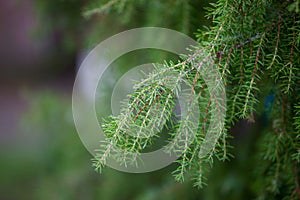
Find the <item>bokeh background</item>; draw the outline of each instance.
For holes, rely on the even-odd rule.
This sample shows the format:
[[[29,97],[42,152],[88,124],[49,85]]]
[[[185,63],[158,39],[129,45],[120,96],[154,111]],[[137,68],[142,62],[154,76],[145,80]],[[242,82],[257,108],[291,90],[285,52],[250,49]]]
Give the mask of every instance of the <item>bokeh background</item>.
[[[185,33],[192,37],[197,30],[209,25],[211,21],[204,17],[205,13],[204,9],[210,1],[198,0],[191,2],[190,12],[194,12],[195,19],[190,20],[190,24],[184,24],[179,20],[186,14],[182,12],[181,1],[145,1],[139,0],[135,6],[127,7],[121,12],[116,9],[90,17],[83,17],[83,12],[93,6],[99,6],[107,1],[79,0],[0,0],[0,139],[0,199],[6,200],[25,199],[99,199],[103,200],[126,199],[148,200],[199,199],[251,199],[254,195],[252,189],[255,185],[251,182],[251,174],[253,170],[251,154],[257,134],[249,134],[258,128],[243,121],[231,130],[234,136],[232,141],[234,158],[231,162],[223,163],[216,163],[208,176],[208,186],[200,190],[192,187],[192,182],[188,179],[183,183],[176,183],[170,173],[176,168],[176,163],[158,171],[144,174],[129,174],[106,168],[102,174],[96,173],[91,165],[91,156],[81,143],[74,126],[72,117],[71,102],[72,88],[77,69],[87,52],[104,39],[124,30],[145,26],[156,26],[174,29]],[[139,60],[139,54],[135,53],[118,61],[117,66],[111,73],[121,74],[145,60]],[[169,56],[157,51],[149,53],[149,57],[162,61]],[[111,87],[103,85],[103,90],[110,94]],[[107,105],[96,105],[101,108]]]

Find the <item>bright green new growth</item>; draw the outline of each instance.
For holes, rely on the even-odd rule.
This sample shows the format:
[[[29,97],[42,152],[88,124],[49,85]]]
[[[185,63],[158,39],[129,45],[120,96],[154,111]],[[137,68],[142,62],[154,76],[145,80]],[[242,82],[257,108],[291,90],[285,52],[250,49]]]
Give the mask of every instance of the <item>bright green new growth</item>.
[[[101,170],[105,164],[108,157],[112,156],[122,164],[135,164],[134,156],[142,152],[149,145],[155,142],[156,133],[161,131],[160,124],[169,124],[169,140],[176,138],[176,134],[188,132],[194,132],[191,144],[187,146],[188,137],[178,137],[180,141],[173,143],[178,146],[182,154],[177,161],[179,165],[174,174],[176,180],[183,181],[186,173],[190,173],[195,181],[195,186],[202,187],[205,179],[205,173],[211,166],[215,159],[225,161],[231,156],[228,152],[228,129],[241,119],[246,119],[251,122],[255,122],[255,114],[263,113],[271,124],[265,131],[265,140],[261,140],[260,146],[262,165],[260,173],[267,176],[262,184],[265,185],[264,192],[266,198],[270,193],[275,195],[281,192],[283,197],[300,198],[298,170],[300,161],[300,88],[300,59],[299,52],[300,32],[298,7],[299,1],[259,0],[220,0],[209,8],[209,16],[213,21],[213,25],[208,31],[198,31],[199,46],[188,55],[184,56],[179,64],[169,63],[157,65],[155,69],[147,78],[136,84],[134,93],[130,95],[120,115],[116,117],[111,117],[104,123],[103,128],[108,139],[94,160],[95,170]],[[209,87],[197,70],[198,66],[207,67],[212,64],[217,67],[226,88],[226,120],[224,129],[214,130],[218,135],[217,141],[210,141],[213,146],[206,156],[199,156],[210,123],[210,115],[219,107],[214,104],[213,97],[209,95]],[[190,106],[197,104],[201,113],[198,126],[194,127],[189,118],[174,118],[174,108],[177,96],[181,90],[180,85],[183,82],[192,87],[193,95],[197,96],[196,101],[190,101]],[[122,7],[130,6],[134,1],[111,1],[104,6],[88,13],[102,12],[108,5],[115,6],[122,2]],[[275,99],[264,104],[265,97]],[[115,147],[122,149],[122,153],[118,152]],[[170,151],[174,150],[173,146],[168,146]]]

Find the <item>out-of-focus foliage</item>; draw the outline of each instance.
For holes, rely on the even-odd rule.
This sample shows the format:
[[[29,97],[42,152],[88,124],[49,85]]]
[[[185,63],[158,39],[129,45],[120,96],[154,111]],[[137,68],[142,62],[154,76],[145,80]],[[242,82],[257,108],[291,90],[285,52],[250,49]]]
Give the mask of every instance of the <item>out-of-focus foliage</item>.
[[[205,17],[205,11],[204,7],[207,7],[211,1],[185,1],[181,0],[171,1],[157,0],[153,1],[141,0],[134,1],[130,0],[113,0],[108,2],[104,0],[55,0],[51,1],[45,0],[35,0],[37,12],[39,17],[40,25],[37,31],[41,33],[49,34],[54,32],[54,37],[56,41],[60,43],[62,49],[69,51],[73,51],[77,48],[92,47],[105,38],[124,30],[146,26],[155,26],[169,28],[181,31],[191,36],[199,29],[199,24],[201,24],[200,28],[205,25],[207,25],[211,22]]]
[[[35,31],[37,36],[47,35],[50,34],[53,40],[59,47],[60,52],[74,52],[79,46],[81,42],[78,37],[80,32],[82,32],[84,29],[83,23],[85,23],[81,15],[82,6],[89,1],[79,0],[55,0],[51,1],[43,0],[34,0],[36,13],[38,17],[38,26]]]

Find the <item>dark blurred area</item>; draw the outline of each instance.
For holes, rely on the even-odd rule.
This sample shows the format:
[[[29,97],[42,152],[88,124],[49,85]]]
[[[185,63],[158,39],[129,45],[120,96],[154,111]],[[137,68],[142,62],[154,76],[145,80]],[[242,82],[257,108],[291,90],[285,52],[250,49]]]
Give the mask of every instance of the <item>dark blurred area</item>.
[[[17,130],[20,118],[22,114],[28,107],[29,99],[26,99],[26,93],[41,91],[51,89],[70,94],[75,73],[76,47],[69,47],[63,43],[64,37],[74,37],[80,34],[75,30],[69,30],[73,34],[68,34],[62,29],[63,25],[52,24],[55,20],[50,16],[46,16],[50,12],[45,12],[46,15],[42,15],[38,10],[39,7],[35,1],[22,1],[14,0],[12,1],[0,1],[0,21],[1,35],[0,40],[1,44],[0,51],[0,61],[1,71],[0,75],[1,87],[1,116],[0,120],[1,134],[1,145],[6,145],[11,146],[9,141],[17,139],[19,130]],[[58,12],[56,16],[59,19],[64,17]],[[68,26],[64,28],[68,31]],[[76,42],[71,45],[77,45]],[[40,5],[40,9],[44,6]]]
[[[175,169],[174,165],[155,172],[144,174],[127,174],[106,168],[103,174],[99,175],[93,169],[91,165],[91,156],[81,143],[73,124],[71,105],[71,95],[77,67],[88,50],[95,46],[98,42],[123,30],[143,26],[158,26],[180,30],[176,21],[176,7],[166,9],[166,3],[155,4],[149,1],[136,7],[133,14],[113,12],[96,16],[89,19],[82,17],[82,13],[85,8],[98,2],[90,0],[55,0],[51,1],[43,0],[0,0],[0,79],[1,85],[0,108],[0,199],[6,200],[23,199],[138,199],[144,200],[157,199],[218,199],[222,197],[226,199],[251,199],[251,193],[247,185],[249,165],[242,164],[246,158],[241,154],[242,158],[226,164],[221,163],[212,171],[208,181],[209,187],[199,190],[192,187],[192,182],[187,180],[184,184],[176,183],[172,177],[171,172]],[[206,25],[210,22],[204,18],[204,12],[197,10],[199,18],[191,20],[195,22],[186,33],[192,36],[200,24]],[[244,146],[249,140],[244,138],[239,144],[244,152],[251,151],[251,147]],[[200,8],[207,6],[209,1],[194,1],[193,6]],[[235,132],[243,132],[248,124],[242,122],[241,129]],[[162,14],[162,9],[167,11]]]
[[[20,1],[16,0],[8,1],[0,1],[0,67],[0,85],[1,89],[0,104],[0,199],[75,199],[78,182],[71,179],[82,176],[80,173],[85,171],[92,172],[88,165],[90,157],[85,149],[81,146],[72,122],[72,114],[70,110],[72,86],[76,71],[77,53],[80,46],[81,29],[83,29],[80,9],[82,4],[78,1],[36,1],[32,0]],[[71,170],[80,169],[86,163],[86,169],[75,173]],[[74,198],[66,195],[73,193]],[[73,160],[80,157],[84,160]],[[76,162],[80,164],[75,168]]]

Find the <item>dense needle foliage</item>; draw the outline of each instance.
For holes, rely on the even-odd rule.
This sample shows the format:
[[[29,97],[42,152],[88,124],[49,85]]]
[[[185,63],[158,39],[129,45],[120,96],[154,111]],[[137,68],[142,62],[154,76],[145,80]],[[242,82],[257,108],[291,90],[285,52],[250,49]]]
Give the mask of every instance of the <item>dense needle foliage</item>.
[[[228,143],[230,136],[228,130],[242,119],[246,119],[249,123],[255,122],[258,116],[262,116],[267,124],[263,136],[259,140],[257,159],[260,163],[255,170],[261,198],[266,199],[276,198],[283,199],[300,199],[299,173],[300,153],[300,62],[299,51],[300,33],[299,1],[263,0],[219,0],[208,8],[208,18],[212,20],[212,25],[205,30],[199,30],[196,34],[200,46],[191,50],[190,54],[182,57],[180,62],[176,63],[168,62],[157,65],[154,71],[145,79],[135,85],[135,92],[130,95],[129,103],[124,104],[120,115],[111,117],[104,122],[103,128],[107,138],[94,160],[94,165],[97,170],[101,170],[110,156],[125,165],[135,164],[135,155],[143,152],[147,146],[155,143],[156,135],[161,124],[168,124],[168,132],[170,141],[179,135],[177,145],[181,144],[181,156],[177,161],[179,166],[174,172],[175,179],[182,182],[186,174],[190,174],[197,187],[202,187],[205,182],[205,175],[216,159],[224,161],[231,157]],[[210,122],[210,117],[218,106],[209,94],[209,88],[198,71],[198,67],[207,68],[212,65],[217,67],[225,86],[226,92],[226,113],[225,128],[213,130],[219,136],[217,141],[209,140],[213,146],[206,156],[200,156],[201,149],[205,143],[205,138]],[[174,111],[177,96],[181,89],[180,85],[183,81],[193,89],[191,95],[196,96],[196,100],[190,101],[188,107],[198,104],[200,112],[200,122],[196,128],[190,121],[194,116],[187,114],[178,117]],[[116,9],[120,12],[131,12],[136,5],[147,4],[147,1],[111,0],[99,8],[95,8],[85,12],[86,16],[105,12]],[[180,10],[182,30],[186,32],[193,18],[193,13],[190,8],[192,2],[185,0],[177,0],[176,3],[164,0],[164,4],[177,5],[176,9]],[[194,132],[191,145],[185,145],[189,139],[187,132]],[[168,150],[172,151],[172,147],[168,146]],[[122,149],[121,153],[115,148]]]

